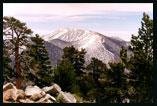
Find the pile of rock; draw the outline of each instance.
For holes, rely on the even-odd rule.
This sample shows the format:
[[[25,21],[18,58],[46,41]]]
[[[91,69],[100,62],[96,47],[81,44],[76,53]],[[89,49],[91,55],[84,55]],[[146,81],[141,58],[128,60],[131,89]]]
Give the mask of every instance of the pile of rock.
[[[64,103],[76,103],[76,99],[75,98],[72,94],[68,93],[62,91],[60,87],[56,84],[53,84],[53,85],[49,87],[45,87],[41,89],[37,86],[30,86],[26,87],[25,91],[17,89],[16,88],[12,83],[8,83],[3,86],[3,103],[61,103],[59,102]]]

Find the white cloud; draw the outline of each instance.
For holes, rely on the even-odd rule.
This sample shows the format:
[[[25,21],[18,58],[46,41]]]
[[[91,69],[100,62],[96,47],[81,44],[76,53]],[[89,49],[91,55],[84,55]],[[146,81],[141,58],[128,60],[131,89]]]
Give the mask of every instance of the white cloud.
[[[153,4],[151,3],[31,3],[3,3],[3,16],[15,16],[20,19],[27,20],[25,21],[39,22],[43,22],[55,19],[57,20],[61,20],[68,19],[72,21],[79,20],[77,21],[82,20],[89,18],[93,18],[97,17],[98,18],[102,18],[99,16],[94,16],[97,15],[105,15],[105,17],[110,18],[114,18],[116,19],[123,14],[120,15],[120,14],[116,12],[125,12],[125,15],[129,15],[133,12],[153,12]],[[89,16],[80,16],[82,15],[91,15]],[[75,16],[73,17],[70,16]]]
[[[31,16],[32,17],[26,16],[17,16],[15,17],[23,21],[32,22],[48,22],[52,20],[55,21],[53,20],[58,21],[60,20],[65,21],[79,21],[91,18],[103,18],[100,16],[53,16],[45,17]]]
[[[36,4],[32,3],[33,4],[29,3],[25,4],[21,3],[12,3],[14,4],[8,3],[3,3],[3,8],[4,14],[24,14],[22,13],[30,14],[52,14],[64,16],[74,15],[85,14],[100,14],[105,12],[103,11],[110,11],[108,12],[115,11],[134,12],[152,12],[153,10],[153,4],[151,3],[34,3]]]
[[[100,16],[92,15],[87,16],[89,15],[85,16],[80,16],[82,15],[78,16],[79,15],[73,16],[48,16],[50,17],[44,16],[37,16],[39,15],[35,16],[36,15],[31,16],[27,16],[17,15],[18,16],[13,16],[16,18],[22,21],[23,22],[48,22],[55,21],[59,21],[66,22],[64,21],[68,22],[81,21],[87,20],[85,19],[90,19],[94,18],[99,19],[103,18],[108,19],[125,19],[124,17],[118,16],[108,16],[110,15],[102,16],[104,15]]]

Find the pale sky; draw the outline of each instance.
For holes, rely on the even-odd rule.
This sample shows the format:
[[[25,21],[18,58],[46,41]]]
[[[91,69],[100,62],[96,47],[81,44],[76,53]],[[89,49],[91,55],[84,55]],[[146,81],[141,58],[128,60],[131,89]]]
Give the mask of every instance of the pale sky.
[[[137,34],[138,29],[141,25],[141,21],[143,12],[145,12],[149,15],[152,20],[153,18],[153,3],[3,3],[3,16],[12,16],[18,19],[23,22],[26,22],[27,27],[30,28],[36,33],[43,35],[49,34],[54,32],[55,30],[63,28],[72,28],[77,29],[90,30],[98,32],[103,34],[107,36],[117,36],[127,41],[131,40],[131,34]]]

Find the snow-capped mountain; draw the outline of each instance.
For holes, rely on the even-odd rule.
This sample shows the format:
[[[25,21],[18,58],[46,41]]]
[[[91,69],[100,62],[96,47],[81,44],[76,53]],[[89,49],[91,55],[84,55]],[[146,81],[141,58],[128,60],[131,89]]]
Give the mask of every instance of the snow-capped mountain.
[[[79,50],[82,48],[86,49],[87,52],[85,56],[86,62],[87,65],[89,63],[91,58],[94,57],[95,57],[101,60],[105,63],[117,61],[121,58],[119,58],[120,50],[122,45],[127,48],[127,46],[129,43],[121,39],[114,38],[110,37],[108,37],[97,32],[81,30],[82,29],[74,29],[67,28],[63,29],[60,29],[51,34],[45,35],[41,37],[45,40],[45,44],[47,49],[49,53],[50,59],[53,65],[54,66],[57,62],[57,60],[61,58],[63,54],[63,52],[62,50],[64,47],[73,45],[75,47]],[[130,55],[130,52],[129,53]]]

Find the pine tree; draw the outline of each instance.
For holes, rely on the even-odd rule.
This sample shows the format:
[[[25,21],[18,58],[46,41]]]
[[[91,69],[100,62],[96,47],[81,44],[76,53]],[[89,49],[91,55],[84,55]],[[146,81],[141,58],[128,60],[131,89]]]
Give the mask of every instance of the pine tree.
[[[77,52],[77,50],[73,47],[75,46],[69,46],[71,47],[67,47],[63,48],[63,51],[64,53],[62,58],[65,59],[69,59],[73,65],[75,60],[75,59]]]
[[[76,93],[76,74],[75,74],[73,66],[70,60],[68,59],[64,59],[66,60],[59,61],[58,65],[57,66],[56,68],[55,66],[54,73],[54,82],[58,84],[59,84],[59,85],[62,89],[64,91],[75,93],[74,92]]]
[[[90,63],[86,68],[87,70],[92,71],[92,74],[94,79],[98,86],[99,86],[99,80],[98,82],[99,78],[101,78],[101,74],[106,70],[104,69],[108,69],[107,68],[106,64],[105,64],[101,61],[96,58],[92,57],[94,58],[91,58],[91,62]]]
[[[12,68],[10,64],[11,64],[12,60],[11,62],[11,56],[10,58],[11,52],[10,54],[9,49],[8,44],[9,46],[8,42],[9,43],[7,40],[3,40],[3,83],[10,82],[12,82],[11,78],[15,75],[15,73]]]
[[[85,67],[84,68],[85,58],[84,57],[86,53],[85,49],[81,49],[81,51],[80,51],[75,48],[73,47],[75,46],[69,46],[71,47],[66,47],[63,49],[64,53],[63,55],[63,59],[69,59],[71,62],[73,66],[76,73],[77,77],[81,76],[83,73],[83,71]]]
[[[127,51],[127,49],[123,47],[125,46],[122,46],[120,52],[120,57],[121,61],[125,67],[129,67],[128,66],[128,62]],[[125,66],[125,65],[126,65],[127,66]]]
[[[91,73],[93,77],[95,84],[94,88],[89,91],[88,94],[89,96],[89,94],[93,96],[96,100],[96,103],[100,103],[101,101],[101,96],[103,95],[101,95],[103,91],[103,88],[101,83],[102,82],[98,81],[104,77],[102,76],[105,71],[107,68],[106,64],[105,64],[101,61],[96,58],[91,58],[91,62],[90,63],[86,68],[87,70],[92,71]]]
[[[133,55],[129,60],[129,68],[131,71],[130,77],[131,81],[130,82],[134,89],[134,93],[132,95],[131,102],[142,103],[149,103],[153,101],[153,22],[146,13],[143,13],[143,17],[141,23],[141,28],[139,28],[138,34],[137,36],[133,35],[132,36],[130,49],[133,53]]]
[[[29,68],[31,68],[33,72],[32,73],[31,71],[29,76],[31,79],[35,84],[36,85],[40,87],[49,86],[52,84],[53,78],[53,72],[50,60],[49,61],[48,53],[46,49],[44,44],[44,40],[42,38],[41,39],[37,33],[35,36],[36,37],[31,37],[31,39],[32,43],[27,45],[28,48],[27,53],[28,57],[30,61],[29,62]]]
[[[84,68],[85,69],[84,63],[85,65],[85,56],[86,52],[85,49],[81,49],[81,51],[76,50],[78,51],[77,52],[74,65],[74,69],[76,70],[76,74],[77,76],[81,76],[83,73]]]
[[[146,56],[146,58],[151,60],[152,62],[153,58],[153,20],[149,19],[149,16],[145,13],[143,13],[143,17],[141,23],[142,27],[141,25],[141,28],[139,28],[138,34],[137,36],[133,35],[132,36],[131,42],[131,46],[129,47],[132,51],[134,54],[135,55],[139,53],[144,53]]]
[[[91,99],[91,96],[94,96],[88,92],[96,86],[95,83],[94,78],[93,80],[93,75],[87,72],[85,73],[84,73],[82,77],[81,77],[79,81],[77,81],[80,86],[80,88],[81,96],[85,99],[90,100],[90,99],[94,100],[96,98],[92,97]]]
[[[105,88],[108,95],[107,100],[108,98],[109,102],[119,103],[123,103],[122,102],[126,97],[126,95],[128,91],[127,74],[125,72],[125,68],[123,64],[121,63],[123,62],[120,62],[116,63],[109,63],[110,67],[110,69],[108,69],[107,74],[108,85]]]
[[[21,63],[20,54],[20,50],[22,46],[26,45],[27,41],[28,41],[27,36],[28,35],[32,34],[32,33],[31,29],[29,29],[27,28],[25,23],[23,23],[19,20],[14,18],[15,17],[3,17],[3,34],[4,36],[8,36],[13,46],[13,50],[15,57],[15,65],[17,77],[16,84],[16,86],[19,90],[21,87],[21,81],[22,77],[21,72],[22,72]]]

